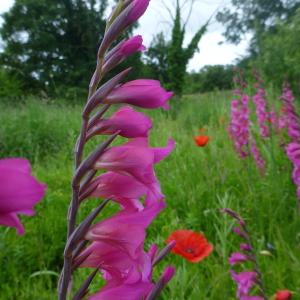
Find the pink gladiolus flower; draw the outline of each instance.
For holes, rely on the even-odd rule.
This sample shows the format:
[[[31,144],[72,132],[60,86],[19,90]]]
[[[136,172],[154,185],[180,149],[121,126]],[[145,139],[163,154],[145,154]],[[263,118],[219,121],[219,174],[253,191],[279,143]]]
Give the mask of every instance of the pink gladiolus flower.
[[[231,275],[233,280],[236,282],[238,287],[237,292],[237,298],[242,299],[244,299],[242,297],[246,296],[250,296],[248,295],[251,289],[255,286],[257,277],[257,273],[255,272],[250,272],[246,271],[239,273],[239,274],[233,271],[231,271]]]
[[[136,282],[138,283],[131,284],[127,284],[117,285],[109,283],[104,286],[99,293],[97,293],[88,298],[90,300],[137,300],[144,299],[148,295],[151,290],[153,286],[153,284],[149,282]]]
[[[170,139],[166,148],[149,148],[147,138],[136,138],[121,146],[113,147],[107,150],[95,164],[95,169],[104,169],[132,176],[144,184],[149,184],[157,182],[153,170],[153,165],[168,156],[175,146],[175,142]]]
[[[101,241],[113,245],[127,252],[131,257],[135,257],[139,248],[140,248],[143,243],[145,236],[145,230],[157,215],[164,209],[165,205],[163,202],[158,202],[142,210],[134,209],[127,209],[122,211],[107,219],[92,226],[86,235],[86,240]]]
[[[250,147],[251,153],[258,168],[261,171],[262,175],[265,171],[265,162],[262,156],[260,151],[259,150],[255,141],[253,139]]]
[[[35,214],[34,205],[38,203],[45,194],[46,186],[35,179],[31,174],[31,169],[30,164],[27,160],[18,158],[12,158],[8,159],[1,159],[0,162],[0,225],[11,227],[15,227],[19,235],[24,234],[24,227],[18,218],[17,214],[29,215],[30,216]]]
[[[175,272],[176,272],[174,267],[170,266],[168,266],[165,270],[162,277],[164,281],[164,284],[166,284],[172,279],[175,274]]]
[[[144,196],[151,202],[160,201],[165,197],[161,192],[160,187],[158,182],[153,183],[148,186],[140,182],[133,177],[113,172],[106,172],[95,179],[87,188],[81,195],[81,200],[82,200],[88,197],[100,197],[110,199],[119,203],[124,207],[131,207],[142,208],[141,204],[138,199]]]
[[[228,130],[231,137],[234,143],[236,151],[241,158],[245,158],[249,155],[247,147],[249,142],[249,128],[250,124],[249,119],[249,110],[248,106],[249,98],[247,95],[242,95],[240,100],[233,100],[231,103],[231,121]]]
[[[140,51],[144,51],[146,49],[144,45],[142,44],[143,40],[141,35],[137,35],[125,41],[123,41],[114,48],[105,56],[105,60],[102,71],[103,73],[107,73],[117,65],[124,61],[127,57],[135,53]]]
[[[267,104],[266,100],[265,89],[260,87],[257,91],[256,95],[253,96],[253,101],[256,107],[256,113],[260,130],[260,136],[264,138],[269,137],[270,133],[269,131],[269,127],[267,123],[269,116],[269,114],[267,110]]]
[[[116,112],[108,119],[101,119],[93,126],[88,130],[87,137],[88,139],[95,135],[110,135],[120,131],[119,135],[127,138],[148,137],[148,131],[152,128],[152,124],[151,119],[142,113],[137,112],[130,107],[126,106],[121,108]]]
[[[300,166],[300,143],[292,142],[287,146],[286,151],[288,158],[295,164],[299,164]]]
[[[135,22],[143,15],[147,8],[149,4],[150,0],[134,0],[129,3],[115,19],[109,27],[105,35],[98,51],[98,55],[99,57],[103,56],[106,51],[114,40],[116,40],[119,35],[129,26]]]
[[[288,157],[292,163],[294,167],[292,177],[294,182],[297,187],[297,197],[300,201],[300,161],[299,157],[300,153],[300,118],[296,110],[294,103],[295,98],[294,97],[292,91],[287,84],[284,87],[282,97],[281,97],[284,102],[284,107],[283,111],[288,131],[288,134],[291,140],[290,144],[287,146],[286,151]]]
[[[233,252],[229,258],[229,263],[230,265],[234,265],[245,262],[249,260],[248,256],[245,255],[239,252],[235,252],[234,254]]]
[[[131,23],[135,22],[143,15],[147,8],[149,4],[150,0],[132,0],[133,6],[127,17],[128,18],[128,22]]]
[[[169,92],[162,88],[159,81],[146,79],[140,79],[138,80],[130,81],[114,89],[103,102],[110,104],[119,103],[125,103],[136,106],[144,108],[151,109],[162,107],[165,109],[169,109],[169,105],[167,103],[173,95],[173,93]]]
[[[139,249],[135,258],[130,257],[127,253],[119,248],[104,242],[98,241],[88,246],[76,259],[76,261],[82,261],[82,258],[85,258],[79,267],[98,268],[104,273],[105,280],[109,281],[113,279],[128,284],[134,283],[141,280],[145,282],[151,277],[152,269],[151,260],[150,256],[143,251],[142,248]]]
[[[243,243],[239,245],[241,246],[240,247],[241,251],[245,251],[248,252],[253,251],[253,247],[252,249],[251,245]]]

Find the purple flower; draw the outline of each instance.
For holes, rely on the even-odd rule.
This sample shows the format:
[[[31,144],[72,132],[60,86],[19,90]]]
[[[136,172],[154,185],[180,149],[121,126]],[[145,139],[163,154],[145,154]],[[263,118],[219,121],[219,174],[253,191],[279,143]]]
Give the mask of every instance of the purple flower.
[[[249,101],[249,96],[242,93],[240,100],[233,100],[231,103],[231,121],[228,129],[230,137],[232,138],[236,151],[241,158],[245,158],[249,155],[247,147],[249,142],[249,128],[250,124],[249,119],[249,113],[250,113],[248,105]]]
[[[267,105],[265,92],[264,88],[260,87],[259,87],[256,94],[253,97],[253,101],[256,107],[256,114],[258,122],[260,129],[260,136],[264,138],[269,137],[270,133],[268,124],[269,114],[267,110]]]
[[[134,258],[121,248],[102,241],[97,241],[91,243],[76,259],[75,263],[80,262],[80,267],[91,268],[99,268],[105,276],[105,280],[109,281],[113,279],[117,280],[123,283],[134,283],[141,280],[146,282],[151,277],[152,269],[151,260],[150,256],[143,251],[141,247],[137,249],[137,253]]]
[[[239,252],[235,252],[234,254],[233,252],[229,258],[229,263],[230,265],[234,265],[239,264],[245,262],[249,260],[249,257],[244,254],[243,254]]]
[[[240,299],[244,299],[241,297],[248,296],[251,290],[256,284],[257,277],[257,273],[255,272],[244,271],[240,273],[239,274],[233,271],[231,271],[231,276],[232,278],[236,283],[238,287],[237,290],[237,297]]]
[[[125,103],[143,108],[152,109],[161,107],[165,109],[169,108],[168,102],[173,95],[173,93],[169,92],[162,88],[159,81],[146,79],[140,79],[138,80],[130,81],[114,89],[106,98],[104,102],[109,104],[120,103]]]
[[[103,198],[110,199],[117,202],[126,208],[134,207],[139,208],[143,207],[138,199],[144,196],[148,199],[153,202],[157,202],[163,199],[164,195],[161,193],[160,186],[158,181],[147,185],[140,182],[133,177],[113,172],[106,172],[97,177],[94,181],[92,181],[89,185],[83,192],[80,199],[82,200],[88,197],[99,197]]]
[[[253,251],[253,247],[252,249],[251,245],[243,243],[239,245],[241,246],[240,247],[241,251],[245,251],[248,252]]]
[[[147,8],[149,4],[150,0],[134,0],[129,3],[129,5],[122,10],[120,14],[116,17],[112,23],[108,28],[107,32],[105,34],[99,49],[98,52],[98,57],[102,57],[110,46],[118,37],[125,29],[134,23],[143,15]]]
[[[85,238],[88,240],[105,242],[111,245],[118,247],[129,254],[132,258],[136,256],[140,247],[143,244],[146,232],[145,231],[146,229],[157,215],[164,209],[165,205],[163,202],[159,202],[140,210],[135,208],[123,210],[113,216],[94,225],[90,228]]]
[[[101,291],[89,297],[88,300],[137,300],[144,299],[148,295],[154,285],[150,282],[141,282],[143,281],[132,284],[126,284],[118,285],[114,283],[107,283],[101,290]]]
[[[257,146],[256,142],[253,139],[250,147],[251,153],[258,168],[261,172],[262,173],[266,172],[265,171],[265,161],[262,156],[260,151]]]
[[[96,122],[92,127],[88,129],[87,136],[87,140],[95,135],[110,135],[120,131],[118,135],[129,138],[147,137],[149,131],[152,127],[151,119],[144,114],[136,111],[132,107],[126,106],[121,108],[116,112],[108,119],[101,119]]]
[[[170,139],[167,146],[164,148],[149,148],[147,138],[136,138],[123,145],[114,147],[107,150],[95,164],[95,169],[103,169],[129,175],[135,178],[145,184],[150,184],[157,181],[154,175],[153,166],[155,164],[169,155],[174,148],[175,142]]]
[[[109,71],[122,62],[128,57],[133,54],[137,52],[143,51],[147,48],[142,44],[143,40],[141,35],[138,35],[120,43],[109,52],[105,57],[104,66],[103,64],[102,72],[105,73],[109,72]]]
[[[24,234],[24,228],[17,215],[20,214],[31,216],[35,214],[34,205],[38,203],[45,194],[46,185],[39,182],[31,175],[31,169],[30,164],[27,160],[19,158],[0,159],[0,225],[11,227],[15,227],[19,235]]]

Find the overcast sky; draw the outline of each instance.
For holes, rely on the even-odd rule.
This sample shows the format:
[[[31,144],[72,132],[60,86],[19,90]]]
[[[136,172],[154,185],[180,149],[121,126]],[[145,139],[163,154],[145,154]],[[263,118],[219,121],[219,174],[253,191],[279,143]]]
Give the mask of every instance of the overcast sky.
[[[237,58],[245,54],[248,43],[248,41],[244,41],[238,46],[225,43],[219,45],[224,39],[222,36],[223,29],[220,23],[212,22],[208,31],[199,44],[200,52],[196,54],[189,64],[189,70],[198,70],[205,65],[222,64],[230,64]],[[140,20],[140,26],[136,33],[142,34],[144,38],[144,43],[147,47],[149,45],[154,35],[162,31],[169,35],[171,31],[170,22],[170,17],[166,8],[162,4],[162,0],[151,0],[149,8],[145,14]],[[185,43],[189,42],[191,38],[200,26],[204,24],[217,9],[221,9],[228,4],[229,0],[198,0],[194,6],[190,20],[187,27],[187,31]],[[14,0],[0,0],[0,14],[8,10],[13,4]],[[175,0],[163,0],[172,9],[171,3]]]

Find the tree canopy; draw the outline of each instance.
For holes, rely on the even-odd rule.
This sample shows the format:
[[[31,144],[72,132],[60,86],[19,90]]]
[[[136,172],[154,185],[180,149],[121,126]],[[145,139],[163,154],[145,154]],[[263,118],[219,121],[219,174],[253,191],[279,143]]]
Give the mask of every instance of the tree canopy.
[[[36,87],[45,88],[55,88],[60,85],[81,86],[87,86],[93,67],[98,43],[102,37],[105,26],[103,15],[107,5],[107,0],[54,0],[50,1],[44,0],[16,0],[11,10],[3,15],[4,23],[0,32],[5,44],[4,51],[0,57],[2,65],[8,70],[19,76],[26,84],[25,88],[32,88]]]

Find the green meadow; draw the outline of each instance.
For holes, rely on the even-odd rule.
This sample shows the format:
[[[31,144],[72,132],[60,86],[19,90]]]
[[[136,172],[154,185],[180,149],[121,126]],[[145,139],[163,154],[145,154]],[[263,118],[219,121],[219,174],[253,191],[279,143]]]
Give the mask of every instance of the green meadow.
[[[164,161],[157,166],[157,172],[163,191],[166,196],[167,208],[155,221],[149,229],[145,247],[149,248],[150,244],[155,243],[160,247],[164,247],[166,239],[171,232],[177,229],[190,229],[202,232],[214,246],[214,251],[209,257],[197,264],[192,264],[180,257],[170,254],[158,267],[154,275],[156,279],[165,266],[169,264],[176,266],[177,274],[164,291],[160,299],[184,300],[225,300],[235,299],[236,286],[230,279],[228,257],[232,251],[238,251],[239,240],[231,231],[234,221],[220,213],[220,209],[229,207],[237,211],[246,219],[255,245],[267,292],[270,297],[279,289],[289,289],[295,292],[294,299],[300,299],[300,220],[297,208],[296,189],[291,180],[292,167],[284,152],[282,145],[282,136],[275,136],[259,144],[267,163],[266,175],[261,175],[251,159],[243,161],[237,157],[227,131],[230,115],[231,93],[223,92],[201,95],[186,96],[178,103],[174,100],[173,108],[167,112],[158,110],[146,112],[153,118],[154,124],[150,139],[153,146],[165,146],[169,137],[176,139],[176,150]],[[58,100],[49,102],[38,99],[29,99],[24,103],[0,104],[0,157],[20,156],[28,158],[33,165],[34,174],[48,185],[46,197],[36,206],[37,216],[21,218],[27,233],[23,236],[17,236],[14,229],[0,227],[0,300],[49,300],[56,299],[56,285],[63,261],[63,252],[66,235],[66,216],[71,193],[70,182],[73,170],[72,151],[80,126],[80,113],[82,105],[68,105]],[[195,145],[192,137],[199,134],[199,128],[205,128],[211,140],[206,147],[200,148]],[[102,200],[91,199],[84,203],[79,215],[82,219]],[[82,269],[77,272],[73,284],[79,286],[92,270]],[[116,210],[116,205],[109,203],[98,219],[104,218]],[[97,291],[102,283],[99,275],[93,282],[91,291]],[[89,144],[87,151],[104,139],[99,137]],[[269,99],[279,105],[278,95],[272,92]]]

